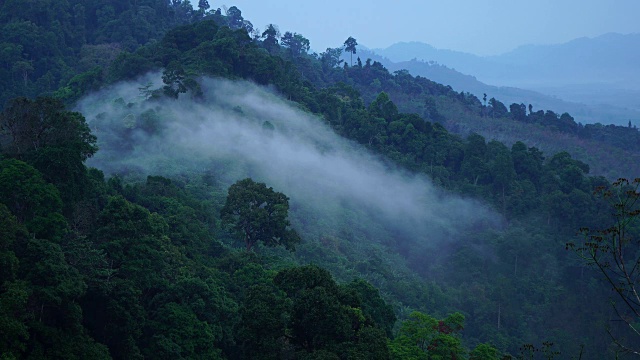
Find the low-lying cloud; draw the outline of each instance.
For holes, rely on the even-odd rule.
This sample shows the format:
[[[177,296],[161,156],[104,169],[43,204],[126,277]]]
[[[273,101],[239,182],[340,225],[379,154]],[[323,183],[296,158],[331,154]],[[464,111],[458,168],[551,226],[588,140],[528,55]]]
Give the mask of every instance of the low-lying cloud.
[[[300,206],[317,211],[315,217],[338,224],[340,214],[331,210],[348,208],[367,213],[376,224],[388,229],[401,229],[411,240],[433,245],[442,241],[455,238],[460,230],[491,221],[494,215],[479,203],[439,191],[425,176],[412,174],[393,167],[361,146],[336,135],[323,119],[305,112],[266,89],[247,82],[207,79],[201,81],[204,97],[195,101],[185,94],[178,100],[145,101],[139,88],[149,80],[159,86],[158,75],[151,75],[135,84],[121,84],[99,93],[91,95],[79,102],[78,107],[98,137],[101,149],[89,163],[111,175],[134,169],[145,174],[172,176],[186,169],[216,172],[229,183],[249,176],[289,196],[293,208]],[[143,128],[159,125],[162,130],[152,135]]]

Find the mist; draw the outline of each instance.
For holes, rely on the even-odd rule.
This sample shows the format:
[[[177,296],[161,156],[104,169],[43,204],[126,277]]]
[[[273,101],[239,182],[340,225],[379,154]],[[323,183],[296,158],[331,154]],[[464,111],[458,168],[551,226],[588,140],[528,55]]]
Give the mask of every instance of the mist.
[[[77,106],[98,138],[99,152],[87,163],[109,175],[132,173],[143,175],[175,176],[186,172],[213,173],[226,186],[248,176],[289,196],[292,210],[301,209],[305,215],[298,215],[292,225],[301,226],[306,222],[320,221],[333,231],[345,231],[345,211],[368,217],[375,227],[392,232],[393,242],[410,241],[429,246],[458,240],[469,229],[496,223],[497,216],[478,202],[445,193],[435,188],[427,177],[408,173],[391,165],[359,145],[335,134],[322,118],[305,112],[296,105],[281,98],[271,90],[249,83],[215,79],[201,79],[203,97],[195,100],[184,94],[177,100],[147,100],[139,89],[143,84],[152,83],[155,88],[161,85],[159,74],[152,74],[134,83],[122,83],[82,99]],[[160,130],[148,131],[149,121]]]

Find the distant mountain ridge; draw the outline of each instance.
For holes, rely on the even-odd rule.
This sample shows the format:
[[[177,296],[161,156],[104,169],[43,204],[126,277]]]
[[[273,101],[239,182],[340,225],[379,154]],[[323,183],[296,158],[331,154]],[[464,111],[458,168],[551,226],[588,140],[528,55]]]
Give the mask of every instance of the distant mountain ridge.
[[[480,97],[485,93],[506,103],[531,103],[537,107],[567,111],[582,122],[589,123],[595,122],[625,124],[629,121],[640,124],[640,38],[640,34],[621,35],[612,33],[593,38],[579,38],[563,44],[551,45],[526,45],[501,55],[484,57],[462,52],[438,49],[430,45],[417,42],[401,42],[384,49],[361,50],[361,56],[373,56],[391,70],[407,69],[414,75],[424,76],[441,83],[451,85],[456,91],[468,91]]]
[[[624,34],[610,33],[592,38],[583,37],[559,45],[525,45],[502,55],[483,58],[491,62],[507,65],[512,69],[522,69],[532,72],[530,76],[525,73],[515,73],[507,74],[515,81],[561,85],[572,84],[605,83],[624,88],[640,90],[640,68],[640,34]],[[501,79],[499,74],[495,74],[497,80]],[[538,79],[531,79],[534,74]],[[502,81],[509,81],[503,77]]]
[[[501,55],[483,57],[468,53],[450,50],[438,49],[428,44],[417,42],[400,42],[383,49],[372,49],[372,51],[395,62],[408,61],[412,59],[438,62],[461,72],[477,76],[481,81],[493,83],[497,85],[520,85],[524,82],[562,85],[573,83],[580,84],[598,82],[614,83],[621,87],[632,89],[640,89],[640,66],[640,34],[625,34],[609,33],[593,38],[582,37],[562,44],[548,45],[524,45]]]

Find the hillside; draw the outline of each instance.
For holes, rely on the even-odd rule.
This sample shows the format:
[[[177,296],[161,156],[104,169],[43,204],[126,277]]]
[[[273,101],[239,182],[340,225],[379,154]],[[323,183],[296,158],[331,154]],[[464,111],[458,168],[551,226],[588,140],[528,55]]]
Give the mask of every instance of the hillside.
[[[472,123],[491,125],[483,130],[501,137],[502,128],[525,128],[532,142],[542,133],[547,144],[563,139],[582,139],[588,156],[613,149],[611,134],[622,140],[615,149],[633,150],[637,128],[580,126],[567,114],[507,106],[494,98],[487,100],[402,71],[391,74],[381,63],[369,60],[349,65],[340,63],[340,48],[308,55],[309,40],[296,33],[278,34],[272,26],[256,36],[238,8],[212,11],[190,9],[189,3],[174,2],[193,16],[155,41],[121,51],[100,66],[78,73],[46,97],[10,99],[0,115],[0,218],[2,263],[0,300],[1,352],[15,358],[103,359],[182,358],[394,359],[419,358],[487,359],[577,357],[592,359],[614,356],[617,348],[606,335],[607,324],[616,338],[633,347],[633,335],[610,310],[610,285],[580,259],[583,237],[575,234],[578,228],[604,229],[617,221],[611,212],[615,205],[592,191],[599,186],[621,196],[638,197],[637,188],[623,187],[591,172],[602,164],[588,164],[565,152],[542,152],[534,143],[502,143],[462,129],[459,136],[445,129]],[[612,171],[630,171],[623,159],[612,159]],[[637,227],[624,227],[631,237],[638,235]],[[638,217],[632,203],[627,217]]]
[[[598,37],[577,39],[563,44],[551,45],[527,45],[501,55],[482,57],[464,53],[437,49],[423,43],[397,43],[385,49],[376,49],[372,51],[396,63],[407,62],[413,59],[436,62],[463,73],[472,75],[484,83],[493,85],[528,89],[555,96],[562,100],[585,104],[592,110],[588,113],[580,114],[588,116],[583,122],[600,122],[606,124],[608,119],[617,124],[638,119],[638,106],[637,97],[640,74],[636,66],[640,55],[636,50],[640,42],[640,34],[607,34]],[[592,118],[589,113],[595,113],[598,117]]]
[[[636,101],[635,92],[626,90],[608,91],[606,97],[601,94],[601,90],[597,85],[587,86],[540,87],[539,91],[527,90],[523,88],[504,86],[494,86],[480,81],[474,76],[463,74],[449,67],[447,63],[426,62],[414,59],[407,61],[400,61],[394,62],[371,51],[364,49],[359,49],[359,54],[363,59],[370,58],[381,63],[392,72],[405,69],[415,76],[421,76],[442,84],[451,86],[457,91],[469,92],[479,98],[486,94],[490,97],[494,97],[507,104],[516,103],[532,104],[535,109],[552,109],[559,113],[567,112],[573,115],[578,123],[589,124],[597,123],[606,124],[626,125],[630,119],[634,125],[640,120],[640,109],[634,105]],[[555,96],[545,95],[554,94]]]
[[[606,176],[611,179],[622,177],[634,177],[639,171],[637,159],[640,152],[640,134],[634,125],[628,122],[624,125],[581,124],[569,113],[560,113],[550,109],[536,108],[530,103],[513,103],[509,105],[494,97],[482,99],[469,92],[459,92],[450,86],[440,85],[420,76],[413,78],[406,69],[396,70],[393,75],[383,68],[382,63],[369,61],[361,68],[354,66],[352,81],[368,103],[373,101],[381,90],[386,92],[402,111],[420,114],[433,121],[440,122],[450,131],[463,137],[475,132],[489,139],[496,139],[508,144],[523,141],[533,144],[544,152],[553,153],[564,150],[577,159],[591,164],[591,170],[594,174]],[[452,73],[449,69],[433,64],[427,65],[437,73]],[[453,72],[457,78],[466,80],[470,78]],[[362,51],[360,55],[368,55],[367,51]]]

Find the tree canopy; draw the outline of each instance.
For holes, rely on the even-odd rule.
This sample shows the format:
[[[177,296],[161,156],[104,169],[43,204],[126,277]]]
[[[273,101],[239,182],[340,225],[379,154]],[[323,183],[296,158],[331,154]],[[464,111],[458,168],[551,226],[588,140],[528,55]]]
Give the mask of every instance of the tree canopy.
[[[32,1],[34,7],[19,7],[14,0],[2,3],[1,62],[2,98],[47,93],[71,103],[88,92],[117,81],[131,80],[151,70],[163,71],[164,88],[154,89],[142,84],[144,96],[129,103],[119,99],[112,106],[127,109],[127,126],[116,129],[118,142],[101,142],[124,156],[146,138],[157,136],[171,116],[159,112],[162,97],[202,100],[199,81],[206,76],[248,80],[271,87],[300,108],[313,113],[340,135],[415,177],[428,176],[441,193],[452,193],[486,204],[498,220],[476,225],[469,233],[450,224],[463,240],[434,246],[429,232],[421,242],[400,224],[379,224],[367,216],[369,209],[351,209],[335,203],[336,224],[298,204],[290,213],[288,197],[248,178],[226,188],[231,176],[220,163],[203,173],[189,170],[165,178],[133,169],[109,176],[82,163],[96,152],[96,141],[81,114],[65,110],[61,101],[50,97],[10,100],[1,115],[0,184],[0,309],[0,352],[14,358],[243,358],[380,358],[410,356],[417,358],[493,358],[516,352],[525,343],[556,339],[567,358],[579,353],[580,339],[586,339],[584,359],[600,359],[613,347],[599,325],[609,320],[610,309],[596,278],[560,248],[583,225],[594,229],[613,220],[592,188],[610,184],[601,169],[627,159],[620,149],[637,147],[638,131],[630,126],[578,125],[570,115],[547,110],[526,113],[524,103],[507,108],[496,98],[483,102],[475,96],[403,71],[390,72],[379,62],[368,59],[340,68],[342,49],[354,55],[358,43],[309,55],[304,37],[288,30],[282,38],[274,25],[259,37],[238,9],[207,11],[207,1],[195,12],[188,1]],[[611,145],[609,164],[588,158],[601,145]],[[491,140],[522,126],[528,133],[512,142]],[[583,143],[586,155],[564,143],[574,138]],[[228,235],[239,241],[256,252],[236,250]],[[449,323],[446,314],[464,313],[464,332],[458,315]],[[304,242],[291,227],[288,216],[305,237]],[[539,141],[555,144],[543,152]],[[281,130],[266,121],[263,129]],[[590,246],[603,244],[588,236]],[[281,247],[298,250],[294,255]]]
[[[290,228],[290,223],[288,219],[289,199],[284,194],[274,191],[272,187],[267,188],[266,184],[254,182],[251,178],[247,178],[237,182],[230,187],[225,205],[221,211],[221,219],[230,229],[237,238],[245,243],[247,251],[251,250],[258,242],[266,246],[277,246],[281,245],[290,250],[294,249],[296,244],[300,242],[300,238],[296,231]]]
[[[351,55],[351,62],[350,64],[352,67],[353,63],[353,54],[356,54],[357,49],[356,47],[358,44],[356,39],[350,36],[344,43],[344,45],[345,51],[350,53]]]

